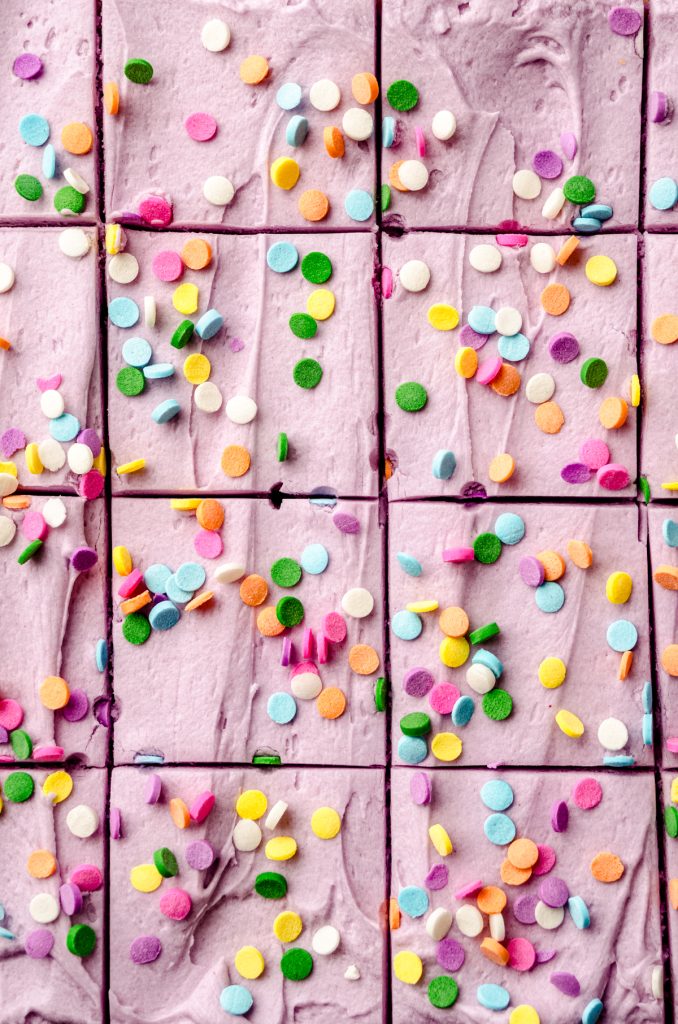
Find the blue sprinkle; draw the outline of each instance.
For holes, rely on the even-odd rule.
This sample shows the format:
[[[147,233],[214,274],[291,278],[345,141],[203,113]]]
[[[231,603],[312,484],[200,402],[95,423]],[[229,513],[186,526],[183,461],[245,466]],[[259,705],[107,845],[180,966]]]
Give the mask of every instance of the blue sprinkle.
[[[573,219],[572,226],[575,232],[582,234],[594,234],[600,231],[601,227],[601,221],[593,217],[585,217],[581,216]]]
[[[297,711],[297,705],[293,696],[286,692],[282,691],[271,694],[268,700],[267,707],[267,712],[272,721],[281,725],[287,724],[295,718]]]
[[[318,575],[324,572],[327,567],[329,560],[329,555],[325,547],[319,543],[315,543],[307,546],[302,553],[300,561],[303,570],[312,575]]]
[[[593,217],[599,221],[605,221],[609,219],[613,216],[613,211],[612,207],[606,204],[594,203],[583,207],[580,211],[580,215],[585,218]]]
[[[454,453],[448,450],[439,450],[434,457],[432,465],[432,471],[434,478],[442,480],[449,480],[454,474],[456,467],[456,459]]]
[[[514,545],[520,542],[524,537],[526,528],[525,523],[520,515],[513,513],[502,513],[497,519],[495,523],[494,532],[499,538],[503,544]]]
[[[125,341],[122,347],[122,354],[123,358],[130,366],[138,368],[143,368],[150,362],[153,355],[152,347],[146,339],[137,336],[133,336]]]
[[[643,744],[646,746],[653,746],[653,718],[651,714],[647,713],[643,715],[642,722],[642,734]]]
[[[153,629],[161,631],[167,630],[176,625],[180,618],[180,613],[176,606],[170,601],[162,601],[152,607],[149,616],[149,621]]]
[[[100,638],[97,642],[95,652],[95,659],[97,670],[100,672],[104,672],[107,666],[108,660],[108,648],[106,640]]]
[[[418,614],[407,610],[401,610],[394,615],[391,623],[394,634],[400,639],[409,641],[418,638],[422,631],[423,625],[421,618]]]
[[[485,1008],[495,1011],[501,1011],[508,1007],[510,1000],[510,994],[508,990],[497,984],[486,983],[478,986],[476,995],[478,1003]]]
[[[145,571],[143,575],[145,587],[153,594],[165,594],[168,580],[172,575],[172,571],[167,565],[160,563],[153,563]]]
[[[19,129],[23,141],[29,145],[36,147],[42,146],[49,139],[50,133],[49,124],[45,118],[36,114],[27,114],[20,120]]]
[[[459,698],[454,704],[452,712],[452,721],[455,726],[463,727],[469,723],[473,715],[475,708],[475,704],[473,700],[470,696],[464,695]]]
[[[286,273],[292,270],[297,266],[299,258],[299,253],[295,246],[288,242],[277,242],[270,246],[267,253],[267,264],[269,268],[277,273]]]
[[[56,155],[54,147],[50,142],[44,148],[42,162],[42,167],[43,175],[48,179],[53,179],[56,175]]]
[[[486,818],[484,824],[484,831],[487,838],[494,844],[498,846],[504,846],[510,844],[516,836],[516,829],[515,825],[510,817],[502,813],[495,813]]]
[[[49,427],[51,436],[58,441],[62,442],[66,442],[74,440],[80,432],[81,428],[79,420],[71,414],[64,413],[50,421]]]
[[[4,920],[6,915],[5,907],[1,904],[0,905],[0,922]]]
[[[301,86],[296,83],[285,83],[277,90],[276,97],[276,102],[281,109],[288,111],[295,109],[301,103],[302,95],[302,91]]]
[[[391,148],[393,145],[395,137],[395,122],[394,118],[390,116],[383,117],[382,128],[382,144],[384,148]]]
[[[200,317],[195,326],[195,331],[202,340],[209,340],[216,335],[223,325],[224,321],[223,316],[215,309],[209,309]]]
[[[0,927],[0,937],[11,941],[15,939],[15,935],[9,930],[3,927]]]
[[[538,607],[541,611],[548,613],[553,613],[557,612],[562,608],[565,601],[565,593],[562,587],[556,582],[549,581],[542,584],[535,589],[535,600]]]
[[[662,526],[662,533],[664,541],[669,547],[678,547],[678,522],[670,519],[664,519]]]
[[[414,737],[402,736],[398,743],[398,755],[400,760],[408,764],[418,764],[426,759],[428,752],[427,742],[422,738]]]
[[[600,1018],[604,1008],[604,1005],[600,999],[595,998],[589,1002],[582,1013],[581,1024],[596,1024]]]
[[[669,177],[663,177],[654,182],[650,189],[649,198],[651,205],[656,209],[662,211],[671,209],[678,200],[678,185],[675,180]]]
[[[353,220],[360,222],[367,221],[372,215],[374,211],[374,200],[370,193],[364,190],[358,189],[353,189],[346,195],[344,203],[346,213]]]
[[[521,361],[526,358],[530,351],[531,343],[521,332],[511,336],[501,335],[498,341],[498,353],[504,359],[510,361]]]
[[[136,753],[134,756],[134,762],[140,764],[164,764],[164,756],[161,754],[154,754]]]
[[[202,565],[194,562],[185,562],[176,570],[175,577],[178,586],[185,590],[195,591],[204,584],[206,577],[206,572]]]
[[[122,328],[131,328],[138,322],[140,314],[138,305],[132,299],[125,297],[119,297],[114,299],[109,303],[108,310],[108,314],[111,321],[115,326]]]
[[[254,1000],[249,990],[241,985],[229,985],[222,990],[219,999],[221,1008],[227,1013],[233,1016],[242,1016],[248,1013],[252,1007]]]
[[[605,755],[603,759],[603,764],[607,767],[623,768],[632,767],[635,763],[635,759],[633,755],[626,755],[618,754],[616,755]]]
[[[143,369],[144,378],[151,380],[168,378],[173,376],[175,372],[175,367],[170,363],[156,363],[145,366]]]
[[[327,507],[332,508],[336,506],[338,500],[336,495],[324,494],[320,494],[316,496],[309,497],[309,503],[317,507]]]
[[[181,588],[177,582],[175,575],[171,575],[167,581],[165,587],[166,596],[175,604],[184,604],[191,600],[194,591]]]
[[[500,678],[503,672],[504,668],[503,664],[498,657],[491,652],[484,649],[480,649],[472,656],[472,663],[477,664],[482,664],[491,670],[497,680]]]
[[[578,929],[583,930],[588,929],[590,925],[590,914],[587,906],[584,900],[580,896],[576,895],[568,898],[567,906],[573,922]]]
[[[505,781],[498,779],[494,779],[484,784],[481,790],[480,796],[482,801],[487,808],[494,811],[502,811],[508,809],[512,804],[514,800],[514,793],[512,787]]]
[[[402,569],[410,576],[417,577],[421,575],[423,571],[423,568],[418,560],[409,554],[402,552],[398,552],[396,556],[398,562]]]
[[[608,626],[607,633],[607,642],[611,649],[619,653],[627,652],[634,649],[638,641],[638,635],[637,630],[633,623],[628,620],[620,619],[613,622]]]
[[[293,147],[300,147],[304,142],[307,136],[309,128],[309,124],[307,119],[300,115],[293,115],[288,122],[285,135],[287,144]]]
[[[417,886],[408,886],[400,889],[398,896],[398,904],[401,911],[412,918],[418,918],[424,915],[429,909],[429,898],[425,889]]]
[[[643,684],[642,697],[642,708],[645,713],[651,713],[653,709],[653,695],[651,682],[646,682]]]
[[[475,332],[482,334],[489,335],[495,332],[496,328],[496,315],[494,310],[488,307],[476,305],[472,307],[467,319],[468,323]]]
[[[151,413],[152,419],[159,424],[164,424],[175,418],[180,412],[181,408],[179,403],[174,399],[167,399],[156,406]]]

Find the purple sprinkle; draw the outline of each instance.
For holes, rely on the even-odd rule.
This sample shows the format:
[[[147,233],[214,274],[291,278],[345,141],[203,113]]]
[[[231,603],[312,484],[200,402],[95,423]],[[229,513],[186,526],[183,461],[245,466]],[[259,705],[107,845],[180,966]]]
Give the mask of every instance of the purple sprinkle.
[[[637,34],[642,25],[642,15],[631,8],[625,7],[615,7],[608,13],[608,21],[610,29],[617,35],[626,36],[632,36]]]
[[[429,776],[422,772],[418,772],[411,776],[410,785],[410,794],[414,803],[418,805],[427,805],[431,802],[432,788]]]
[[[550,981],[559,991],[568,996],[574,997],[578,997],[580,993],[580,984],[577,978],[573,974],[566,972],[555,972],[550,975]]]
[[[435,681],[433,676],[426,668],[420,667],[414,667],[405,674],[403,681],[403,689],[409,695],[415,697],[423,697],[427,695],[434,685]]]
[[[560,134],[560,142],[563,152],[568,160],[573,160],[577,152],[577,139],[574,133],[567,131]]]
[[[558,154],[551,150],[546,149],[537,152],[534,156],[532,162],[533,169],[541,178],[550,180],[559,177],[563,171],[563,164],[562,160]]]
[[[283,642],[281,654],[281,665],[286,668],[291,662],[293,655],[293,644],[290,636],[286,635],[283,639]]]
[[[87,694],[82,689],[76,688],[71,690],[68,702],[63,709],[62,713],[65,720],[69,722],[76,722],[81,720],[87,715],[89,708],[89,700]]]
[[[59,891],[60,902],[62,910],[67,916],[71,917],[77,914],[82,910],[83,904],[83,898],[80,888],[74,883],[68,882],[61,885]]]
[[[332,518],[333,523],[337,529],[346,534],[358,534],[360,531],[360,522],[356,517],[348,513],[340,512],[335,512]]]
[[[482,483],[475,481],[469,481],[463,485],[460,491],[460,496],[466,498],[487,499],[487,492],[485,487]]]
[[[110,812],[110,835],[112,839],[117,840],[122,839],[122,818],[120,809],[116,807],[111,807]]]
[[[429,890],[436,891],[443,889],[448,885],[449,877],[447,865],[442,864],[435,864],[429,870],[426,876],[424,883]]]
[[[548,347],[550,356],[558,363],[566,364],[572,361],[578,357],[580,353],[580,348],[579,343],[575,336],[565,330],[554,335],[551,339]]]
[[[474,331],[472,327],[468,324],[464,324],[459,335],[459,341],[462,346],[469,347],[477,351],[481,349],[488,341],[489,335],[484,335]]]
[[[145,803],[150,804],[155,804],[159,801],[162,791],[162,781],[159,775],[153,773],[147,778],[144,794]]]
[[[4,457],[8,459],[17,451],[26,448],[26,438],[24,433],[18,428],[10,428],[3,433],[0,437],[0,449]]]
[[[656,123],[662,123],[667,119],[669,108],[668,98],[665,92],[659,91],[652,91],[649,96],[648,101],[648,116],[651,122]]]
[[[515,901],[513,907],[513,913],[515,917],[521,924],[528,925],[536,923],[535,910],[536,906],[539,901],[539,897],[535,894],[528,894],[518,897]]]
[[[15,58],[12,69],[15,76],[24,80],[30,80],[39,77],[43,71],[43,62],[37,55],[26,52]]]
[[[545,963],[549,962],[555,958],[557,954],[557,950],[546,950],[542,951],[536,950],[536,963]]]
[[[569,819],[569,812],[567,803],[562,800],[555,802],[551,810],[551,824],[554,832],[561,833],[567,830]]]
[[[214,861],[215,857],[215,853],[213,848],[209,842],[205,840],[196,840],[188,845],[185,852],[186,860],[189,866],[195,870],[202,871],[210,867]]]
[[[71,556],[71,564],[76,571],[83,572],[91,570],[98,561],[98,555],[96,551],[88,547],[84,546],[76,549]]]
[[[49,930],[42,928],[34,929],[27,933],[24,944],[24,948],[27,955],[34,959],[43,959],[49,955],[54,945],[54,935]]]
[[[591,479],[592,473],[588,466],[581,463],[570,463],[563,467],[560,474],[563,481],[572,484],[586,483]]]
[[[539,885],[539,897],[543,903],[552,908],[564,907],[568,900],[569,896],[569,889],[566,883],[561,879],[556,876],[549,876]]]
[[[0,744],[5,744],[9,743],[9,734],[7,730],[4,726],[0,726]]]
[[[93,713],[98,723],[105,728],[109,728],[111,723],[111,700],[107,697],[101,696],[96,698],[93,703]]]
[[[240,338],[234,337],[230,341],[230,345],[231,351],[235,353],[239,352],[243,350],[245,346],[244,342]]]
[[[438,943],[436,951],[436,957],[438,964],[446,970],[454,972],[460,969],[463,964],[465,959],[465,955],[463,947],[454,939],[446,938]]]
[[[520,561],[519,566],[519,573],[522,580],[526,585],[537,588],[543,584],[545,572],[543,563],[537,558],[533,556],[523,556]]]
[[[95,458],[99,455],[102,446],[101,441],[96,431],[91,428],[86,428],[80,432],[77,438],[77,441],[86,445],[92,452],[93,457]]]
[[[130,947],[130,959],[136,964],[145,964],[153,962],[158,958],[162,951],[162,946],[160,940],[155,936],[147,935],[136,938],[132,943]]]

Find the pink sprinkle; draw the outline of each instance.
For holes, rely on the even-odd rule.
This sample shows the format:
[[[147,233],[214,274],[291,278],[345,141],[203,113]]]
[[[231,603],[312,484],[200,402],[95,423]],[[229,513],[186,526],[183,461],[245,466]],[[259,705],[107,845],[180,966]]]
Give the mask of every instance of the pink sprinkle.
[[[292,659],[293,651],[292,641],[290,636],[286,635],[283,639],[281,654],[281,665],[284,667],[288,667]]]
[[[119,840],[122,836],[122,818],[120,809],[116,807],[110,807],[110,835],[112,839]]]
[[[678,753],[678,737],[669,737],[666,741],[666,746],[668,751],[672,753]]]
[[[600,486],[606,489],[615,491],[623,489],[630,483],[630,476],[628,470],[620,464],[611,463],[598,470],[597,475],[597,479]]]
[[[577,152],[577,148],[578,148],[576,135],[571,132],[567,131],[560,134],[560,143],[564,154],[568,160],[573,160]]]
[[[86,473],[80,476],[78,483],[78,489],[80,496],[88,500],[93,500],[100,496],[103,491],[105,482],[102,474],[97,470],[93,468]]]
[[[473,562],[475,558],[473,547],[457,546],[443,549],[442,556],[443,562],[454,563]]]
[[[537,844],[538,854],[538,859],[532,869],[533,876],[541,876],[546,874],[552,870],[556,863],[556,854],[551,846],[544,844]]]
[[[134,568],[128,576],[124,578],[118,590],[118,594],[124,599],[129,598],[143,581],[143,576],[141,572],[138,568]]]
[[[159,900],[159,908],[162,914],[170,919],[179,921],[185,919],[192,909],[192,903],[190,895],[184,890],[177,888],[165,890]]]
[[[153,805],[159,801],[162,793],[162,781],[159,775],[153,773],[147,778],[144,794],[144,800],[146,804]]]
[[[306,660],[297,664],[292,670],[290,677],[290,679],[300,674],[313,673],[311,674],[319,675],[317,667],[313,661]]]
[[[388,299],[392,296],[393,290],[393,275],[391,269],[383,266],[381,274],[381,289],[383,298]]]
[[[173,212],[171,203],[163,197],[155,195],[147,195],[139,204],[138,211],[143,220],[148,224],[155,226],[167,227],[172,222]]]
[[[463,900],[473,895],[482,889],[484,884],[482,880],[476,880],[467,884],[453,894],[456,900]]]
[[[410,794],[414,803],[421,806],[430,804],[432,789],[431,782],[429,776],[422,772],[416,772],[411,776],[410,783]]]
[[[215,805],[215,795],[209,791],[205,791],[192,801],[189,810],[190,816],[192,820],[199,824],[205,821]]]
[[[447,682],[443,682],[435,685],[431,690],[428,695],[429,704],[433,710],[442,715],[451,714],[455,703],[460,698],[461,694],[458,688],[453,684]]]
[[[90,864],[82,864],[74,868],[70,875],[69,881],[78,886],[82,892],[90,892],[95,891],[101,888],[103,884],[103,877],[101,871],[97,866]]]
[[[182,260],[178,253],[170,250],[163,250],[155,254],[152,261],[152,270],[156,278],[164,282],[172,282],[177,280],[182,276],[184,269],[184,265]]]
[[[28,540],[44,540],[48,532],[48,526],[42,514],[36,511],[30,510],[25,513],[21,528],[24,535]]]
[[[323,617],[323,629],[326,639],[332,643],[341,643],[345,640],[347,633],[347,627],[344,619],[338,612],[330,612]]]
[[[626,36],[633,36],[637,34],[642,25],[642,15],[633,9],[628,7],[615,7],[608,13],[608,21],[610,29],[617,35]]]
[[[659,91],[654,91],[650,93],[648,100],[648,117],[652,123],[661,123],[667,118],[669,111],[669,102],[666,93]]]
[[[54,745],[45,745],[36,747],[33,750],[33,760],[40,761],[58,761],[63,759],[64,755],[64,748]]]
[[[320,633],[317,638],[316,647],[317,645],[317,660],[319,664],[325,664],[328,659],[328,641],[324,633]]]
[[[217,123],[213,116],[206,113],[201,112],[190,115],[185,122],[185,127],[188,134],[193,141],[204,142],[211,140],[215,135],[217,131]]]
[[[19,727],[23,720],[24,714],[22,706],[16,701],[10,698],[0,699],[0,725],[10,732]]]
[[[494,356],[489,358],[479,365],[475,375],[475,380],[479,383],[486,386],[496,379],[500,372],[502,367],[502,359],[498,356]]]
[[[509,940],[506,947],[509,953],[509,959],[508,963],[511,968],[521,972],[528,971],[533,967],[536,960],[536,952],[534,947],[530,941],[521,937],[517,937]]]
[[[343,533],[350,534],[356,534],[360,532],[360,522],[356,517],[348,513],[342,512],[334,512],[332,519],[334,526]]]
[[[42,393],[48,390],[58,390],[58,389],[62,382],[62,374],[55,374],[47,378],[38,378],[36,382],[39,389]]]
[[[525,247],[529,241],[529,237],[523,234],[509,233],[504,233],[502,234],[496,234],[496,240],[497,244],[504,247],[519,249]]]
[[[426,157],[426,143],[424,134],[422,129],[418,125],[415,129],[415,139],[418,157]]]
[[[610,452],[606,443],[600,439],[590,438],[582,443],[579,450],[579,455],[583,463],[592,470],[598,470],[609,463],[610,459]]]
[[[236,353],[243,350],[246,344],[239,338],[235,337],[230,340],[230,347],[232,352]]]
[[[220,532],[201,529],[194,538],[194,547],[198,555],[204,558],[213,559],[219,557],[223,551],[223,542]]]
[[[587,777],[578,782],[573,791],[572,798],[577,807],[583,810],[589,810],[595,808],[601,802],[603,795],[603,790],[599,783],[595,778]]]
[[[310,627],[306,627],[304,631],[302,650],[302,657],[309,660],[313,655],[314,638],[313,631]]]

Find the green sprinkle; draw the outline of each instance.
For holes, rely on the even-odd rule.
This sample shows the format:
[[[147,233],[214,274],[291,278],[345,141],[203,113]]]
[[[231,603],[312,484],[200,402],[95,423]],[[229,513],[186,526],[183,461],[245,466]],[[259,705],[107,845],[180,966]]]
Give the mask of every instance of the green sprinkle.
[[[310,953],[303,949],[299,948],[294,948],[286,951],[283,955],[280,962],[280,967],[283,974],[288,980],[299,981],[303,980],[309,976],[313,969],[313,959]]]
[[[87,924],[76,924],[69,929],[66,939],[66,944],[69,951],[76,956],[83,958],[92,954],[96,946],[96,935],[93,929]]]
[[[122,626],[122,632],[125,639],[130,643],[136,645],[140,645],[146,642],[150,635],[151,631],[151,626],[147,618],[143,615],[137,612],[133,612],[125,617]]]
[[[332,275],[333,270],[331,261],[328,256],[321,252],[314,251],[309,253],[303,257],[301,264],[301,271],[304,278],[311,283],[318,284],[325,283]]]
[[[576,175],[569,178],[563,185],[563,191],[567,200],[578,205],[592,203],[595,198],[595,186],[587,176]]]
[[[430,982],[428,988],[428,995],[430,1003],[435,1007],[440,1008],[450,1008],[457,1000],[459,991],[457,983],[453,977],[443,975],[433,978]]]
[[[381,184],[381,211],[385,212],[389,209],[391,202],[391,190],[389,184]]]
[[[170,344],[177,349],[182,349],[191,340],[195,327],[193,321],[186,319],[179,324],[172,335]]]
[[[280,766],[282,763],[280,756],[275,754],[271,755],[261,754],[257,755],[255,754],[252,759],[252,765],[273,766]]]
[[[255,892],[266,899],[280,899],[285,897],[287,893],[287,885],[286,878],[282,875],[276,872],[263,872],[258,874],[255,880]]]
[[[282,462],[287,461],[289,448],[288,443],[288,438],[286,433],[282,432],[278,434],[277,447],[277,461]]]
[[[21,771],[16,771],[7,776],[4,785],[4,794],[6,799],[11,802],[18,803],[24,802],[31,798],[34,792],[34,782],[32,776],[25,772]]]
[[[412,712],[407,714],[400,719],[400,728],[402,733],[407,736],[414,737],[422,737],[428,734],[431,729],[431,721],[429,716],[423,712]]]
[[[666,831],[669,837],[674,838],[678,837],[678,809],[672,805],[668,805],[665,809],[664,816]]]
[[[645,476],[640,476],[638,482],[640,490],[643,496],[644,501],[646,505],[650,502],[651,498],[651,494],[649,482]]]
[[[306,313],[293,313],[289,320],[289,326],[293,334],[297,337],[305,340],[312,339],[317,334],[317,322],[313,317]]]
[[[18,760],[26,760],[31,757],[33,750],[33,743],[28,733],[21,729],[15,729],[10,734],[10,741],[14,754]]]
[[[76,215],[82,213],[85,207],[86,201],[85,196],[76,189],[71,186],[64,186],[55,193],[54,198],[54,206],[58,212],[67,210]]]
[[[42,184],[36,177],[26,174],[19,174],[15,180],[14,184],[16,192],[23,198],[31,202],[37,201],[42,197],[43,191]]]
[[[591,357],[584,362],[580,371],[580,378],[583,384],[591,388],[600,388],[606,381],[608,374],[608,368],[606,363],[603,359],[596,357]]]
[[[495,688],[484,695],[482,702],[483,710],[487,717],[495,721],[502,721],[509,717],[512,712],[513,706],[513,702],[509,693],[501,689]]]
[[[137,84],[147,84],[152,80],[154,71],[152,65],[147,60],[140,58],[134,58],[127,61],[124,67],[124,75],[131,81]]]
[[[121,393],[128,397],[132,397],[137,396],[143,392],[145,387],[145,379],[143,373],[140,369],[133,367],[124,367],[118,373],[116,377],[116,385]]]
[[[303,621],[304,615],[304,609],[302,603],[298,598],[287,596],[280,599],[276,606],[276,616],[279,622],[285,626],[294,626],[299,624]]]
[[[416,412],[421,410],[426,406],[428,397],[426,389],[420,384],[416,382],[407,382],[398,386],[395,393],[396,402],[403,411],[412,412]]]
[[[43,546],[43,541],[37,539],[30,542],[22,551],[17,560],[19,565],[23,565],[33,557]]]
[[[469,635],[469,642],[473,645],[480,643],[493,638],[499,634],[500,630],[496,622],[492,622],[471,632]]]
[[[478,535],[473,543],[473,547],[475,559],[483,564],[492,564],[497,561],[501,554],[502,550],[502,542],[494,533],[486,532]]]
[[[388,87],[387,94],[387,99],[391,107],[395,110],[403,112],[412,110],[417,106],[419,99],[419,93],[415,86],[407,80],[396,80]]]
[[[308,358],[299,361],[295,366],[293,372],[293,378],[296,384],[300,387],[308,390],[313,389],[319,385],[323,375],[323,370],[319,363],[315,360]]]
[[[165,847],[156,850],[153,855],[154,864],[158,871],[163,877],[167,878],[176,876],[179,870],[177,860],[172,851]]]
[[[297,561],[288,557],[283,557],[274,562],[270,570],[272,581],[279,586],[285,588],[290,588],[296,586],[302,578],[302,571],[301,567]]]
[[[387,692],[387,685],[385,677],[379,677],[376,681],[374,693],[374,699],[376,710],[379,712],[384,712],[386,708]]]

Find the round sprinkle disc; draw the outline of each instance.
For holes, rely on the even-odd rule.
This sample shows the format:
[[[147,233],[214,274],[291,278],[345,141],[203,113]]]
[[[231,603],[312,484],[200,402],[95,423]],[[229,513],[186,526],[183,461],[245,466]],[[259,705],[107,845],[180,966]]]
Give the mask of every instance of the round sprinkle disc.
[[[290,329],[295,336],[301,339],[306,340],[313,338],[317,332],[317,322],[313,317],[306,313],[294,313],[289,320],[289,325]]]
[[[502,548],[502,543],[495,534],[487,532],[479,534],[473,544],[473,549],[476,560],[484,564],[491,564],[497,561],[501,554]]]
[[[316,360],[310,359],[301,359],[295,366],[293,372],[293,378],[296,384],[301,388],[310,390],[318,386],[323,376],[323,371],[321,366]]]
[[[122,630],[124,638],[131,644],[137,645],[144,644],[149,637],[151,632],[151,626],[148,620],[144,615],[137,613],[132,613],[123,619]]]
[[[130,81],[139,84],[147,84],[153,79],[153,67],[147,60],[139,58],[134,58],[127,61],[124,67],[124,74]]]
[[[416,412],[422,410],[427,403],[428,396],[425,388],[420,384],[416,382],[407,382],[398,386],[396,390],[395,396],[397,404],[402,410],[410,412]]]
[[[419,101],[419,93],[415,86],[410,82],[406,80],[395,80],[389,87],[387,91],[387,99],[391,107],[398,111],[404,112],[409,111],[415,108]]]
[[[281,599],[276,606],[276,616],[279,622],[285,626],[292,626],[300,624],[303,620],[304,616],[304,608],[302,602],[296,598],[287,596]]]
[[[452,1006],[456,1001],[459,991],[457,983],[453,977],[442,975],[432,979],[428,987],[428,995],[430,1003],[435,1007],[440,1008],[447,1008]]]
[[[502,721],[509,717],[513,708],[513,703],[509,692],[495,688],[484,695],[482,702],[482,708],[487,717],[495,721]]]
[[[301,580],[302,570],[298,562],[294,559],[285,557],[277,560],[271,567],[271,577],[274,583],[281,587],[287,588],[294,587]]]
[[[116,377],[116,385],[121,393],[128,397],[137,396],[143,392],[145,385],[145,379],[141,370],[135,367],[129,366],[120,370]]]
[[[301,264],[301,271],[304,278],[311,283],[318,284],[322,284],[329,280],[332,275],[332,264],[329,258],[324,253],[315,251],[309,253],[303,257]]]
[[[595,198],[595,187],[592,181],[586,176],[576,175],[569,178],[563,185],[563,191],[567,200],[578,205],[592,203]]]

